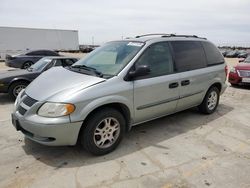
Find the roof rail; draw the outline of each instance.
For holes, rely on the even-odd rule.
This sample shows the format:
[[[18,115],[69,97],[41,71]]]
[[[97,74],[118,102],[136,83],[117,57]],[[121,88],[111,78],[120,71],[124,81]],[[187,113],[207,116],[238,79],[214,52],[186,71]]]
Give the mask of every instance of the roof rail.
[[[168,35],[164,35],[161,37],[185,37],[190,38],[188,37],[192,38],[196,38],[205,39],[206,41],[206,38],[199,37],[196,35],[181,35],[171,34],[170,36]]]
[[[196,35],[181,35],[171,34],[157,33],[152,33],[154,34],[149,34],[139,35],[134,38],[137,38],[149,36],[160,35],[162,37],[187,37],[188,39],[188,37],[192,38],[196,38],[205,39],[206,41],[206,38],[199,37]]]
[[[172,34],[158,33],[152,33],[154,34],[149,34],[139,35],[134,38],[137,38],[149,36],[159,35],[164,36],[169,36],[174,34]]]

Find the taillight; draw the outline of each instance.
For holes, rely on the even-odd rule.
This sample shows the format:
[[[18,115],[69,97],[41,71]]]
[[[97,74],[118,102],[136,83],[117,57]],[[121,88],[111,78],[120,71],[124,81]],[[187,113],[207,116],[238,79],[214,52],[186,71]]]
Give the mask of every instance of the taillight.
[[[228,71],[228,66],[226,64],[225,69],[225,73],[227,77]]]

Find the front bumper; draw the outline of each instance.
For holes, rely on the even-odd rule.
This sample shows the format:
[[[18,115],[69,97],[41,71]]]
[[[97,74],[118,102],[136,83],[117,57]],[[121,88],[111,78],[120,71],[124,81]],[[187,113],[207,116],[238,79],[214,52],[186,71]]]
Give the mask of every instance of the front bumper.
[[[8,91],[8,85],[3,83],[0,83],[0,93],[7,93]]]
[[[44,145],[53,146],[74,145],[77,143],[78,136],[80,129],[82,125],[82,122],[77,122],[71,123],[73,122],[54,124],[45,124],[29,121],[16,112],[12,114],[12,123],[17,130],[22,132],[26,137],[34,141]]]
[[[231,72],[229,73],[228,82],[232,84],[245,85],[250,85],[250,83],[242,82],[242,77],[239,76],[238,73],[233,73]]]

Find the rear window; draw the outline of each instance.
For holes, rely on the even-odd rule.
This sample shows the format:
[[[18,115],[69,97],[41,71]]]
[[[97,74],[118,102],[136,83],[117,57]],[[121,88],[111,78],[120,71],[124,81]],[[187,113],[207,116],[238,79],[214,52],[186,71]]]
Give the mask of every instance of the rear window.
[[[50,56],[58,56],[58,53],[57,53],[53,51],[45,51],[45,55]]]
[[[179,72],[187,71],[197,69],[206,67],[206,59],[204,51],[202,46],[200,42],[198,41],[173,41],[171,43],[174,53],[176,70]]]
[[[212,65],[214,65],[224,63],[224,58],[220,52],[217,48],[216,46],[209,42],[202,42],[202,44],[204,48],[206,55],[207,60],[207,64],[211,66]]]
[[[45,55],[44,52],[45,51],[34,51],[26,53],[26,55],[35,56]]]

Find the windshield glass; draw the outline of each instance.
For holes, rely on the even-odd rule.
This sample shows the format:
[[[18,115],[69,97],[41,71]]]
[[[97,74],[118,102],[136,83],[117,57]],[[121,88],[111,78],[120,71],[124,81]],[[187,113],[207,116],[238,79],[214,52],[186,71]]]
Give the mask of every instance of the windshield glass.
[[[250,63],[250,56],[249,56],[245,59],[245,63]]]
[[[31,66],[30,69],[33,71],[42,71],[46,65],[52,61],[52,59],[47,58],[43,58],[41,59]]]
[[[122,41],[119,41],[115,42],[110,42],[105,44],[101,47],[95,50],[84,58],[73,64],[73,67],[83,65],[92,68],[96,69],[96,70],[104,75],[108,75],[112,76],[118,74],[122,69],[138,52],[142,47],[145,44],[141,42]]]

